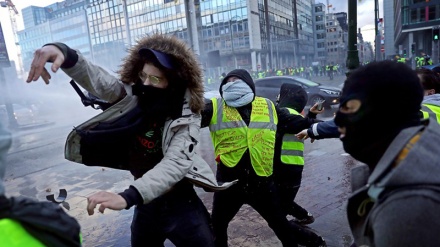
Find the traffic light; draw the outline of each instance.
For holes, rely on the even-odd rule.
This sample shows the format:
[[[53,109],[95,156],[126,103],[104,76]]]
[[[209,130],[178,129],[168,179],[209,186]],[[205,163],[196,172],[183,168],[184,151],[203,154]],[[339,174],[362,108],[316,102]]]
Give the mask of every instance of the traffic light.
[[[440,33],[440,29],[436,28],[437,29],[433,29],[433,39],[434,41],[438,41],[439,39]]]
[[[412,44],[411,46],[411,50],[412,54],[415,54],[415,44]]]
[[[406,57],[407,57],[407,50],[405,48],[403,51],[403,56]]]

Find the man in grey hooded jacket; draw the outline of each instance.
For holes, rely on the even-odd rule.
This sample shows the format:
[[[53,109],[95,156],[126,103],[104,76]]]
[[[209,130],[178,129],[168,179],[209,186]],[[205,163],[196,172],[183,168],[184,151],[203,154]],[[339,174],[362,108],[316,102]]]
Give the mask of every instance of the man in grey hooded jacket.
[[[334,120],[341,133],[340,137],[345,151],[366,165],[354,169],[351,177],[354,193],[349,199],[347,207],[348,218],[357,246],[391,247],[396,246],[416,246],[421,247],[440,246],[440,215],[438,211],[440,204],[440,162],[437,149],[440,145],[440,125],[430,119],[422,124],[419,114],[423,97],[423,91],[416,73],[404,64],[387,61],[370,63],[356,70],[347,78],[342,91],[340,107]],[[382,109],[389,105],[395,106],[387,112]]]
[[[103,166],[120,169],[129,170],[135,179],[129,188],[119,194],[101,191],[88,197],[87,211],[91,216],[99,203],[99,211],[103,213],[106,208],[117,210],[128,209],[136,204],[132,225],[132,246],[163,246],[165,239],[169,239],[177,246],[213,246],[213,240],[209,224],[209,214],[193,187],[193,183],[211,190],[226,189],[229,184],[218,185],[211,168],[195,151],[199,141],[200,113],[204,105],[202,72],[195,56],[183,41],[173,36],[155,34],[141,39],[131,48],[120,69],[118,78],[87,60],[78,52],[61,43],[48,44],[36,51],[27,82],[36,81],[41,77],[48,84],[51,75],[44,69],[45,62],[53,62],[52,71],[55,72],[61,67],[63,71],[88,91],[99,98],[115,104],[102,113],[75,128],[69,135],[66,143],[65,156],[69,160],[91,166]]]

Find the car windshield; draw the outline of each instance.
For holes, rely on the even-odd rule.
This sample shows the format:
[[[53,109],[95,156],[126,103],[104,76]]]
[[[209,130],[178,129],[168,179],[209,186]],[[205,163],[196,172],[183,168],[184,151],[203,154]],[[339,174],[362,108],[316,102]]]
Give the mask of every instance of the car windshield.
[[[297,77],[294,79],[308,86],[309,87],[315,87],[320,85],[319,83],[315,82],[312,81],[304,78]]]

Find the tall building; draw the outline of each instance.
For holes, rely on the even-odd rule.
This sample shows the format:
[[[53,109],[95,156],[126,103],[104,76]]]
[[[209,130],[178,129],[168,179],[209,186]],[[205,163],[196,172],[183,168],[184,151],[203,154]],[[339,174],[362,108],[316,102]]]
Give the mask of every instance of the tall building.
[[[120,63],[121,59],[125,56],[126,49],[130,41],[128,38],[125,8],[123,1],[117,0],[90,0],[90,1],[86,8],[87,14],[87,20],[91,46],[91,50],[96,63],[115,71]],[[144,4],[147,4],[154,1],[144,1]],[[145,22],[143,19],[139,19],[139,23]],[[135,8],[133,11],[137,11]]]
[[[312,8],[312,0],[296,0],[296,6],[297,14],[296,12],[298,23],[298,28],[299,50],[298,55],[300,59],[299,65],[306,66],[310,66],[312,61],[314,61],[315,50],[314,47],[313,23],[312,14],[313,13]]]
[[[315,56],[314,61],[319,62],[321,66],[322,65],[325,65],[326,60],[327,56],[326,27],[326,22],[325,5],[322,3],[317,3],[319,4],[314,4],[313,9],[314,30],[315,42]]]
[[[408,1],[394,0],[394,11],[394,45],[399,54],[404,57],[405,51],[408,58],[411,58],[411,63],[414,68],[415,66],[414,57],[419,56],[423,53],[430,55],[435,64],[439,62],[439,40],[434,40],[433,29],[440,26],[440,0],[425,1],[419,0]],[[414,46],[414,55],[412,52],[412,46]]]
[[[79,50],[87,57],[91,57],[89,37],[87,26],[87,19],[85,13],[86,0],[71,0],[69,1],[55,3],[46,7],[39,7],[31,6],[27,7],[22,10],[23,15],[23,19],[28,19],[27,26],[22,30],[17,32],[22,55],[23,65],[25,70],[29,70],[35,49],[41,47],[45,44],[53,42],[61,42],[66,44],[75,49]],[[37,9],[44,10],[46,14],[46,19],[42,22],[43,18],[27,18],[34,15],[29,13],[33,12]]]
[[[374,60],[373,51],[372,46],[370,42],[365,42],[363,38],[360,27],[358,30],[357,37],[357,48],[358,52],[359,62],[361,65],[364,64],[368,63]]]
[[[17,32],[17,34],[21,50],[21,55],[23,67],[24,71],[29,71],[32,60],[34,55],[35,49],[41,47],[47,43],[53,42],[50,24],[50,22],[46,22],[38,25],[34,25],[23,30]]]
[[[347,52],[347,32],[343,31],[335,14],[329,12],[326,16],[326,31],[327,51],[327,55],[326,64],[339,64],[341,67],[345,67],[346,56]]]
[[[201,33],[201,49],[203,53],[208,54],[212,52],[218,51],[220,57],[221,65],[225,70],[229,70],[235,67],[248,69],[253,71],[280,68],[293,65],[296,58],[295,41],[295,34],[294,23],[292,19],[292,6],[290,1],[274,1],[260,0],[256,1],[248,0],[231,0],[225,1],[211,0],[201,1],[201,18],[202,22]]]
[[[335,18],[338,20],[339,24],[344,32],[348,32],[348,27],[347,20],[348,16],[347,13],[343,12],[337,12],[339,13],[334,13]]]
[[[48,8],[42,7],[30,6],[23,9],[22,10],[22,14],[23,18],[24,28],[30,28],[43,23],[47,22],[50,18],[50,13]]]
[[[393,58],[395,54],[398,54],[398,49],[395,48],[394,43],[394,37],[395,39],[394,31],[395,33],[394,24],[394,1],[383,1],[383,9],[384,31],[384,55],[385,59],[389,59]]]
[[[48,42],[59,41],[64,42],[108,68],[115,71],[130,45],[143,36],[158,32],[177,36],[187,42],[198,56],[207,73],[217,74],[235,68],[244,68],[252,71],[303,65],[308,67],[315,58],[315,51],[311,0],[297,0],[293,1],[279,0],[151,0],[67,0],[43,8],[29,7],[31,13],[27,27],[19,32],[20,42],[26,47],[27,59],[30,59],[30,52]],[[45,16],[36,21],[34,17],[37,9],[46,12]],[[38,38],[34,35],[30,35],[31,32],[38,33]]]

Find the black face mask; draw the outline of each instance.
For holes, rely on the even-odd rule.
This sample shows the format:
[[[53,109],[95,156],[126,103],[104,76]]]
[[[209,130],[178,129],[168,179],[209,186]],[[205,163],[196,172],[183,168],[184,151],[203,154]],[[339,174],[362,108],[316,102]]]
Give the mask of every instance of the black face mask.
[[[172,103],[170,99],[172,98],[171,90],[167,88],[159,88],[148,85],[144,85],[140,83],[136,83],[136,84],[132,86],[133,95],[139,96],[139,105],[147,114],[151,114],[155,116],[160,116],[165,117],[170,116]]]
[[[345,136],[341,140],[343,144],[344,150],[356,159],[368,165],[372,168],[374,167],[383,155],[388,146],[395,137],[397,129],[388,128],[388,123],[381,117],[381,113],[376,113],[370,109],[365,109],[364,105],[355,113],[346,114],[339,111],[337,112],[334,120],[337,126],[346,128]]]

